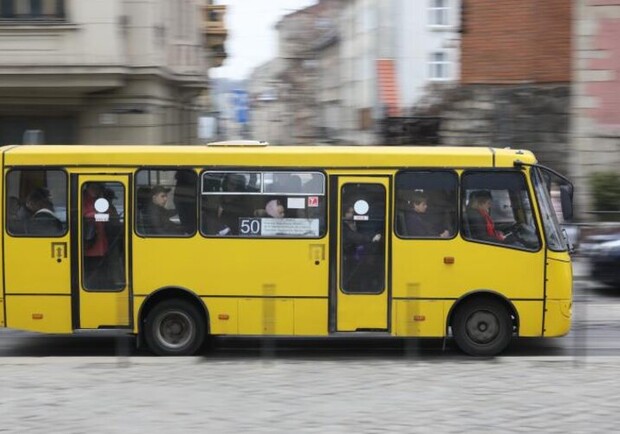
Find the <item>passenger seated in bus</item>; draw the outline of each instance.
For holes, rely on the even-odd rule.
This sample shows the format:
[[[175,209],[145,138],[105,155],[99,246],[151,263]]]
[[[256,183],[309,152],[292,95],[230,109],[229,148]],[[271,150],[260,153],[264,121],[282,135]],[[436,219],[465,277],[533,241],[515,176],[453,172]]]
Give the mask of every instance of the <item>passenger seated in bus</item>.
[[[469,196],[469,205],[466,211],[466,216],[468,220],[470,233],[470,238],[494,242],[504,242],[507,238],[505,234],[495,228],[495,224],[490,214],[490,210],[492,205],[492,194],[488,191],[481,190],[473,191]]]
[[[429,219],[427,214],[428,204],[428,199],[426,194],[421,191],[414,191],[407,202],[409,207],[405,212],[405,223],[406,235],[417,237],[437,237],[446,238],[450,236],[450,232],[445,228],[437,229],[437,224]]]
[[[147,219],[148,229],[151,234],[166,235],[171,235],[183,233],[182,232],[180,225],[176,224],[171,221],[171,217],[177,215],[177,211],[173,209],[167,209],[166,205],[168,201],[168,194],[171,189],[158,185],[154,185],[151,190],[151,201],[147,208]]]
[[[7,200],[7,215],[8,219],[7,224],[9,233],[14,234],[24,234],[26,231],[26,224],[32,215],[29,211],[25,212],[25,207],[17,196],[10,196]]]
[[[37,188],[28,195],[26,202],[26,206],[32,214],[26,225],[28,233],[38,235],[60,235],[63,231],[63,226],[60,220],[54,214],[54,208],[50,198],[50,194],[48,190],[44,188]]]
[[[350,205],[345,205],[344,210],[342,229],[343,284],[345,290],[356,292],[374,292],[379,283],[372,282],[374,277],[383,275],[382,264],[377,264],[375,260],[376,254],[375,250],[378,249],[383,236],[379,233],[369,234],[360,232],[357,223],[354,218],[354,208]]]
[[[267,216],[274,218],[285,218],[285,208],[282,201],[278,199],[272,199],[266,203],[265,208],[266,217]]]
[[[250,217],[252,213],[246,202],[248,197],[241,195],[222,195],[220,197],[214,223],[214,233],[220,235],[237,235],[239,232],[239,219],[243,217]],[[222,192],[246,192],[246,179],[243,175],[237,174],[228,174],[222,179]]]
[[[196,209],[196,173],[189,170],[178,170],[175,175],[176,183],[174,193],[174,204],[179,216],[180,223],[185,233],[190,234],[195,232],[197,224]]]

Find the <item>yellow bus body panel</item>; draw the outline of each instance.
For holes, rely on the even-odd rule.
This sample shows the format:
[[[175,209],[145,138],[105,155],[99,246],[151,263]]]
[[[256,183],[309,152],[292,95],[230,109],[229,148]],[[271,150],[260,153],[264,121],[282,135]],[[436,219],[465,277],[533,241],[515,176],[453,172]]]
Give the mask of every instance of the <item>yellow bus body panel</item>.
[[[572,269],[569,255],[565,252],[550,252],[547,259],[547,299],[545,315],[544,336],[564,336],[569,332],[572,319]]]
[[[446,302],[441,300],[398,300],[394,302],[393,317],[393,325],[394,335],[399,336],[426,337],[443,337],[445,333]]]
[[[351,331],[356,331],[360,322],[359,317],[360,312],[366,313],[367,317],[364,318],[365,329],[385,329],[387,321],[387,304],[385,301],[385,293],[374,295],[360,294],[350,295],[341,293],[338,298],[339,300],[337,312],[338,324],[338,330],[346,332]]]
[[[6,295],[7,323],[11,328],[25,330],[49,333],[68,333],[72,332],[71,315],[71,296],[22,295]]]
[[[127,291],[115,293],[110,291],[104,292],[88,292],[88,297],[85,301],[85,297],[80,298],[80,311],[81,315],[80,326],[84,329],[90,329],[111,327],[126,326],[130,325],[128,311],[129,301]]]
[[[254,297],[269,296],[287,297],[302,296],[327,297],[328,262],[326,240],[238,239],[224,239],[204,238],[197,234],[193,239],[179,239],[135,238],[133,243],[134,259],[134,293],[138,295],[147,295],[158,289],[171,286],[188,289],[200,296],[241,296]],[[319,260],[318,266],[312,254],[316,246],[325,253],[324,260]]]
[[[70,294],[70,259],[70,245],[68,235],[60,238],[41,238],[11,237],[5,234],[5,250],[11,252],[5,256],[5,286],[7,294]],[[58,247],[63,251],[59,262],[55,252]]]
[[[519,320],[519,337],[538,337],[542,336],[543,316],[543,301],[522,301],[514,300],[512,303],[516,309]]]

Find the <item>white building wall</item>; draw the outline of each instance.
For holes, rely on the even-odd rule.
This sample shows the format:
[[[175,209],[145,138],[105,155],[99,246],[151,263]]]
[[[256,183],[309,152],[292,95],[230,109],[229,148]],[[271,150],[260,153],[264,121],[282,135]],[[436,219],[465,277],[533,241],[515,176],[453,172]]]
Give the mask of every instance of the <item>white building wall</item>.
[[[445,0],[448,8],[447,26],[434,26],[430,24],[430,8],[432,0],[355,0],[348,3],[343,10],[340,18],[341,52],[341,97],[345,140],[363,144],[378,143],[377,129],[360,131],[359,109],[371,108],[374,120],[379,121],[383,115],[382,104],[379,93],[376,61],[381,58],[394,60],[401,108],[405,109],[415,105],[424,94],[429,83],[450,83],[458,81],[460,73],[459,45],[460,14],[461,0]],[[431,55],[435,52],[445,53],[449,73],[443,80],[432,80],[429,75]]]
[[[401,91],[401,106],[406,107],[411,107],[424,95],[426,86],[431,83],[450,83],[458,81],[460,76],[460,45],[459,41],[460,15],[460,0],[445,0],[448,10],[448,24],[444,26],[432,25],[430,10],[433,0],[396,0],[398,4],[397,9],[398,24],[396,28],[397,36],[397,50],[396,54],[398,83]],[[448,63],[448,76],[444,79],[433,79],[430,75],[430,66],[431,54],[435,52],[441,52],[446,54]]]

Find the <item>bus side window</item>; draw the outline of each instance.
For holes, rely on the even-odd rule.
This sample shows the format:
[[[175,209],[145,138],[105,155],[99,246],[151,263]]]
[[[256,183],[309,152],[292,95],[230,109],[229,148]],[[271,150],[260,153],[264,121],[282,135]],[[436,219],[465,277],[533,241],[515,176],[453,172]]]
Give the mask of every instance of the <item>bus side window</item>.
[[[197,174],[193,171],[188,169],[178,170],[168,170],[144,169],[136,172],[136,230],[142,236],[186,237],[192,236],[196,231],[197,227]]]
[[[406,238],[451,238],[456,234],[457,198],[458,179],[455,172],[443,170],[444,171],[409,171],[399,173],[396,178],[395,207],[395,226],[397,235]]]
[[[5,205],[7,232],[13,236],[42,237],[57,237],[66,233],[67,225],[67,175],[61,170],[13,170],[8,173],[6,186],[7,192],[7,201]]]

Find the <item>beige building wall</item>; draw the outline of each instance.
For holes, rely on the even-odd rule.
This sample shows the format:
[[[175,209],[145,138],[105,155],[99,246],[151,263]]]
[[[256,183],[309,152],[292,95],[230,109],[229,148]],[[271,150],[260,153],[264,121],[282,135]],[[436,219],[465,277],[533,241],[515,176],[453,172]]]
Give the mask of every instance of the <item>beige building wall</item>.
[[[197,96],[207,88],[207,60],[201,11],[207,2],[201,0],[66,0],[64,4],[65,18],[58,20],[9,20],[0,23],[0,143],[20,143],[22,130],[42,129],[45,143],[142,144],[174,144],[197,143],[197,117],[202,108],[197,105]]]

